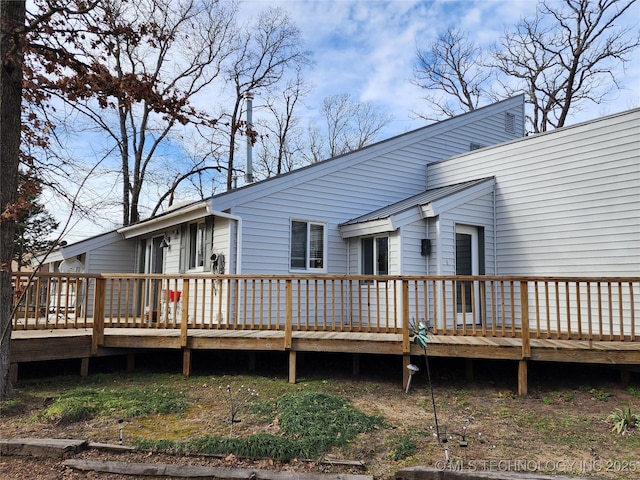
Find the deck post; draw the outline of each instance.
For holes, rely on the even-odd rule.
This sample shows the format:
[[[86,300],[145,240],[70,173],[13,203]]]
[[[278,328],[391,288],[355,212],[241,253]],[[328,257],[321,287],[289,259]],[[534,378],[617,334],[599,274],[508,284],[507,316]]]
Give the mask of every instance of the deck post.
[[[296,382],[296,353],[298,353],[294,350],[290,350],[289,353],[289,380],[288,380],[290,384],[295,384]]]
[[[83,357],[81,359],[80,376],[83,377],[87,377],[89,372],[89,357]]]
[[[184,348],[183,351],[183,376],[188,377],[190,377],[191,373],[192,365],[192,352],[190,348]]]
[[[519,360],[518,367],[518,396],[528,396],[528,382],[527,378],[528,370],[528,362],[526,359]]]
[[[402,349],[403,358],[402,369],[402,387],[404,391],[407,386],[409,378],[409,371],[407,367],[411,362],[411,346],[409,336],[409,328],[410,324],[409,319],[410,310],[409,305],[409,284],[408,280],[402,280]]]
[[[129,372],[133,372],[135,368],[135,354],[133,353],[128,353],[126,357],[126,371]]]
[[[474,363],[473,359],[469,358],[465,360],[465,378],[467,382],[472,382],[474,378]]]
[[[290,350],[292,347],[292,343],[293,305],[293,295],[292,280],[288,278],[285,283],[285,325],[284,348],[286,350]]]
[[[528,283],[527,281],[520,281],[521,321],[522,358],[525,359],[531,358],[530,332],[529,325],[529,306]]]
[[[181,347],[187,347],[188,343],[188,317],[189,287],[190,283],[188,279],[183,279],[182,291],[181,298],[181,331],[180,338],[181,336]]]
[[[520,284],[521,320],[521,332],[522,354],[522,358],[519,362],[518,367],[518,396],[528,396],[528,359],[531,358],[530,332],[529,327],[529,306],[528,283],[525,279]]]
[[[9,372],[9,382],[13,385],[17,384],[18,378],[19,363],[10,363]]]
[[[631,384],[631,371],[626,369],[622,369],[620,372],[621,376],[620,376],[622,384],[626,386]]]
[[[93,312],[94,314],[92,331],[91,354],[96,355],[99,347],[104,346],[104,324],[106,304],[106,279],[98,276],[95,280],[95,290]]]

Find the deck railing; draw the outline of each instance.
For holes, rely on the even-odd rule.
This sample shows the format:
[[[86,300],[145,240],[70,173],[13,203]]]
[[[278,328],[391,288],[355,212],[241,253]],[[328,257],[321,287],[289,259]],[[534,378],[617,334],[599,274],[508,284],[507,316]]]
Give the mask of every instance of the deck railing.
[[[448,277],[323,275],[319,276],[249,275],[145,275],[125,274],[84,275],[38,274],[30,281],[28,276],[16,274],[14,278],[15,306],[13,329],[92,328],[97,326],[123,328],[270,330],[366,332],[375,333],[404,333],[412,322],[425,322],[434,334],[449,335],[613,341],[640,341],[640,278],[616,278],[457,276]]]

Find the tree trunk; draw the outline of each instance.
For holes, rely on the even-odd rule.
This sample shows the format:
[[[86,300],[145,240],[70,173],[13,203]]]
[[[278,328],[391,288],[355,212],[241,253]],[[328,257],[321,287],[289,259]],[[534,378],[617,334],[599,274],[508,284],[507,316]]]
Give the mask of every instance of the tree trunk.
[[[0,204],[0,379],[0,399],[11,389],[9,378],[11,325],[12,318],[13,292],[11,281],[11,261],[13,254],[13,244],[15,228],[15,218],[13,213],[18,187],[18,169],[20,145],[22,84],[22,38],[21,31],[24,27],[25,19],[25,0],[0,0],[0,126]]]

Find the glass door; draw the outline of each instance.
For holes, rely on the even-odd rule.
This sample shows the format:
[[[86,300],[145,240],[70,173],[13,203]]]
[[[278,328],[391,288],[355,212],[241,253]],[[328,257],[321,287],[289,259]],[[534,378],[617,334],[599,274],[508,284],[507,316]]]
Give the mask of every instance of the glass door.
[[[474,227],[463,225],[456,225],[455,240],[456,261],[455,270],[455,275],[479,275],[478,237],[478,230]],[[479,286],[478,282],[464,281],[456,281],[456,316],[458,325],[472,324],[479,319]]]

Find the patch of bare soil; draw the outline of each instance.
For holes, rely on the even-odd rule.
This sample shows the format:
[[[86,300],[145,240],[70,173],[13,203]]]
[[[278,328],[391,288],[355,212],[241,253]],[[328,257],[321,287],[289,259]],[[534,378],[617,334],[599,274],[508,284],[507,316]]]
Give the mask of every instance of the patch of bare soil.
[[[240,412],[241,422],[230,427],[228,398],[221,387],[246,385],[258,392],[261,401],[270,402],[283,393],[298,390],[324,391],[351,399],[352,405],[364,412],[384,416],[386,426],[359,437],[346,447],[328,452],[323,459],[362,460],[364,468],[303,459],[284,464],[265,459],[215,458],[199,456],[182,457],[146,452],[120,454],[89,450],[73,457],[84,459],[287,470],[302,472],[364,473],[385,480],[404,467],[419,465],[455,470],[559,474],[598,478],[623,479],[640,478],[640,432],[638,427],[623,435],[612,432],[612,422],[606,418],[616,409],[628,407],[640,414],[640,384],[638,372],[631,375],[631,383],[622,384],[618,370],[591,366],[531,365],[528,398],[515,396],[516,368],[514,363],[475,362],[471,380],[469,367],[462,361],[438,359],[430,361],[435,410],[422,358],[414,359],[421,369],[413,379],[409,394],[401,390],[400,363],[396,357],[361,357],[360,377],[350,376],[351,363],[349,356],[309,356],[299,368],[301,376],[296,385],[288,385],[279,358],[265,356],[254,374],[229,366],[200,370],[188,379],[176,373],[160,375],[154,372],[129,374],[95,375],[70,381],[82,385],[104,388],[144,382],[146,378],[162,379],[163,384],[179,390],[191,403],[186,412],[179,415],[157,415],[131,418],[120,424],[117,417],[100,416],[87,421],[60,424],[44,421],[39,414],[69,386],[69,376],[62,382],[36,374],[17,383],[17,394],[3,404],[0,426],[0,437],[77,438],[94,442],[117,443],[121,426],[125,445],[137,438],[183,440],[211,435],[240,437],[258,432],[278,434],[277,421],[270,423],[247,407]],[[124,479],[130,476],[75,471],[65,466],[63,460],[3,456],[0,460],[1,479]]]

